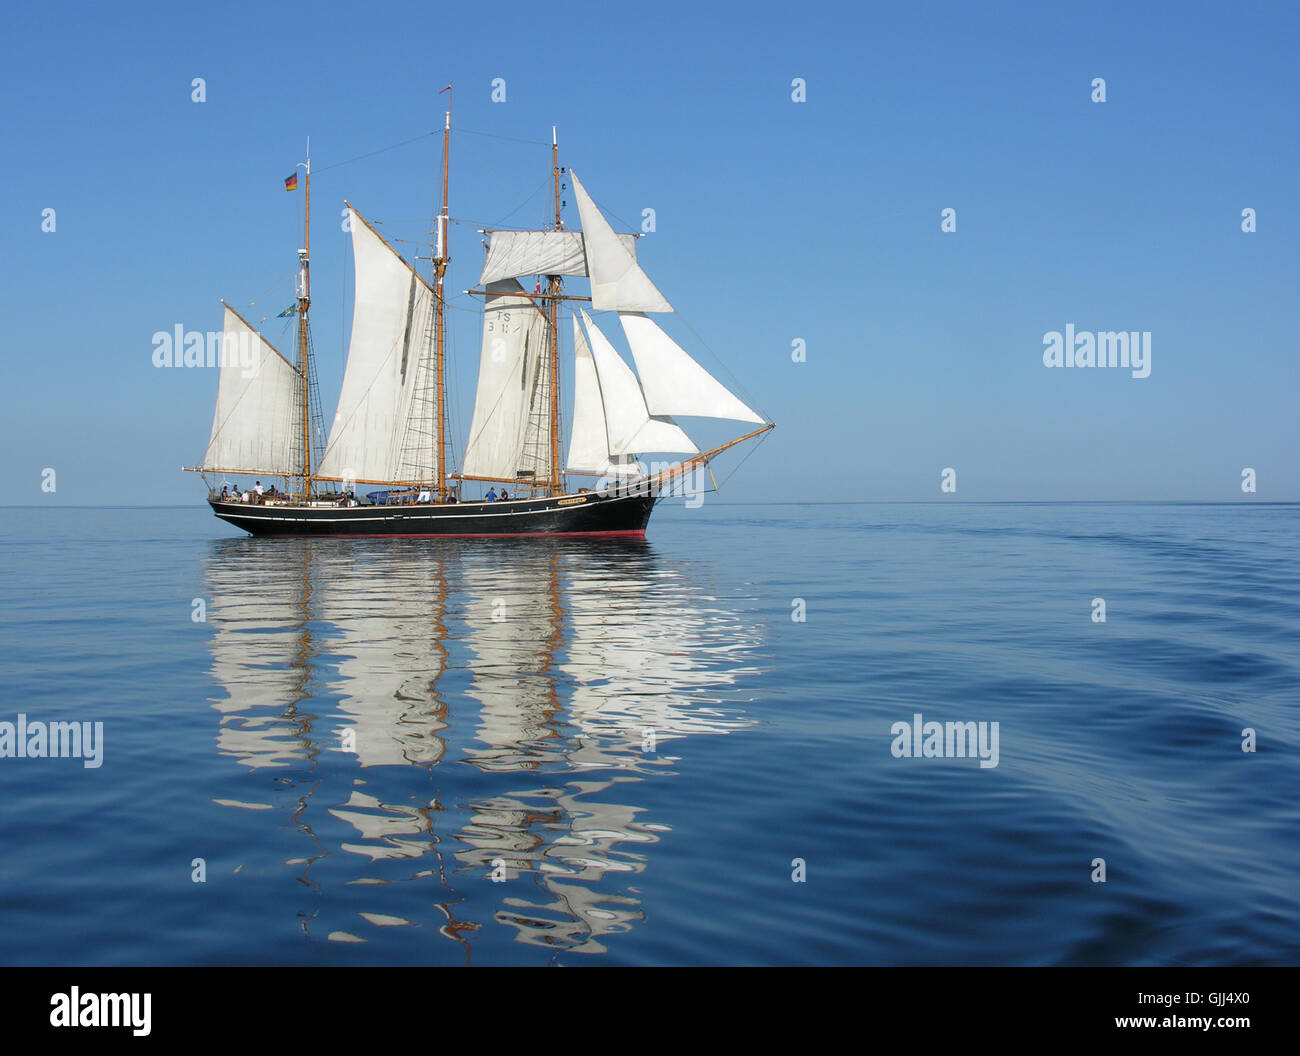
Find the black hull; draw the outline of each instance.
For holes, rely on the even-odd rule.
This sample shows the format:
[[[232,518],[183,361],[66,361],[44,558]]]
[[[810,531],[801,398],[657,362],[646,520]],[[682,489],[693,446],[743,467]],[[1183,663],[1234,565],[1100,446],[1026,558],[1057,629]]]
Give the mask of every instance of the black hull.
[[[510,501],[390,506],[373,505],[352,507],[258,504],[208,499],[216,516],[256,536],[473,537],[570,536],[643,538],[656,499],[650,494],[593,493]]]

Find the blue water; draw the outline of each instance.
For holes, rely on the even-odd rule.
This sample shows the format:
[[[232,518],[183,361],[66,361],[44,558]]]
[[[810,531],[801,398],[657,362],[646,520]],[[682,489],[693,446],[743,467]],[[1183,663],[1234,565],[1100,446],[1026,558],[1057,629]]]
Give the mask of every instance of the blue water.
[[[646,542],[257,540],[237,535],[202,509],[7,509],[0,512],[0,721],[103,721],[103,766],[73,759],[0,758],[0,963],[37,964],[1239,964],[1300,962],[1300,507],[1164,505],[707,505],[694,511],[661,504]],[[930,720],[1000,724],[998,765],[967,758],[895,758],[892,726]],[[1105,599],[1106,622],[1093,622],[1093,598]],[[1254,729],[1257,751],[1243,752],[1243,729]]]

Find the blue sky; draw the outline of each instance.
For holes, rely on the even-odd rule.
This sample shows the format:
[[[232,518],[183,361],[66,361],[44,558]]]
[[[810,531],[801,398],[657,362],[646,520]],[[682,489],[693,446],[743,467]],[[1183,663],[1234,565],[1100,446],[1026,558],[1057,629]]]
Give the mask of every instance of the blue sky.
[[[0,81],[6,161],[0,172],[6,210],[0,284],[5,349],[3,501],[13,504],[200,503],[202,481],[177,469],[201,457],[211,422],[215,371],[153,368],[151,336],[158,330],[220,328],[220,297],[256,320],[290,304],[303,201],[281,184],[313,139],[313,330],[328,421],[338,389],[351,293],[339,213],[346,197],[409,257],[423,254],[438,193],[439,138],[349,160],[442,127],[441,86],[456,83],[452,162],[453,290],[470,287],[483,260],[476,226],[544,224],[551,124],[559,125],[562,157],[615,220],[634,227],[648,206],[658,226],[639,246],[643,266],[679,312],[666,326],[711,369],[719,359],[778,428],[726,484],[722,499],[940,499],[940,470],[957,469],[957,499],[1300,500],[1296,271],[1300,13],[1289,4],[793,5],[763,1],[702,11],[695,5],[438,5],[54,4],[9,11]],[[1044,367],[1043,335],[1065,329],[1151,331],[1152,374]],[[451,312],[463,443],[478,352],[477,320],[466,310]],[[265,335],[291,354],[282,320],[268,320]],[[1242,496],[1242,467],[1257,470],[1258,494]],[[43,468],[57,470],[57,493],[41,493]],[[1093,77],[1105,77],[1107,102],[1091,102]],[[942,209],[956,209],[957,232],[940,231]],[[806,78],[807,102],[791,101],[793,78]],[[1258,231],[1241,232],[1242,209],[1256,210]],[[489,99],[495,77],[506,79],[506,103]],[[206,79],[206,102],[191,101],[193,77]],[[44,208],[56,209],[56,231],[40,230]],[[793,340],[806,342],[807,362],[791,362]]]

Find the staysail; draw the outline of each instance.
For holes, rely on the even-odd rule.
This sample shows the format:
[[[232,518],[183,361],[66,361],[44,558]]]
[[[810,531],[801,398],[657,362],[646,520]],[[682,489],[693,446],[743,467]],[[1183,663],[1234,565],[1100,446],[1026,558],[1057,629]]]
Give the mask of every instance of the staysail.
[[[598,379],[605,420],[608,455],[612,461],[618,456],[648,452],[685,453],[696,454],[699,449],[670,417],[650,415],[637,377],[586,313],[582,311],[582,317],[591,338],[591,351]]]
[[[615,462],[610,459],[604,402],[601,395],[599,378],[591,351],[583,335],[578,319],[573,316],[575,360],[574,375],[574,411],[569,450],[566,468],[568,472],[597,476],[610,476],[636,472],[635,460],[630,458],[622,462]]]
[[[434,381],[430,370],[433,290],[356,211],[348,204],[355,263],[355,301],[346,368],[337,410],[318,474],[321,478],[367,482],[430,481],[434,474],[436,436],[432,434],[434,415],[424,413],[423,405],[431,402]],[[423,443],[409,443],[411,429],[423,429]]]
[[[764,420],[720,383],[644,314],[637,312],[618,312],[631,349],[649,412],[654,415],[678,415],[727,419],[762,424]]]
[[[513,480],[522,475],[534,475],[538,480],[549,475],[549,444],[529,444],[529,424],[543,413],[549,414],[549,391],[545,383],[544,356],[547,346],[547,323],[545,315],[529,299],[518,282],[508,278],[488,285],[485,303],[482,346],[474,412],[462,470],[463,476]]]
[[[296,399],[300,378],[298,371],[229,306],[225,305],[218,393],[210,440],[200,469],[291,476],[296,470],[301,448],[300,427]]]

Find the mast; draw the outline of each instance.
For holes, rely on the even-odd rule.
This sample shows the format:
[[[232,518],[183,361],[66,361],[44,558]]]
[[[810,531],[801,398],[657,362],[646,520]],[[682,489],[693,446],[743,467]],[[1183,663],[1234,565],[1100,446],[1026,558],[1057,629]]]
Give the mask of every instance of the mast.
[[[447,498],[445,452],[446,421],[445,388],[444,278],[449,261],[448,228],[449,140],[452,95],[450,83],[444,90],[449,96],[444,128],[442,188],[442,209],[437,221],[437,248],[434,260],[435,278],[436,344],[436,420],[435,431],[436,459],[436,500],[443,503]]]
[[[558,353],[559,334],[558,323],[559,299],[562,282],[560,276],[549,276],[548,321],[551,335],[549,372],[550,378],[550,421],[551,485],[552,494],[559,494],[561,490],[560,473],[560,447]],[[553,125],[553,175],[555,210],[555,230],[560,231],[562,227],[557,135]]]
[[[304,499],[310,499],[312,487],[312,473],[310,437],[311,417],[310,412],[308,314],[310,303],[309,273],[310,223],[310,142],[308,138],[305,167],[305,209],[304,248],[299,251],[299,272],[297,298],[300,388],[299,392],[300,414],[302,433],[302,471]]]

